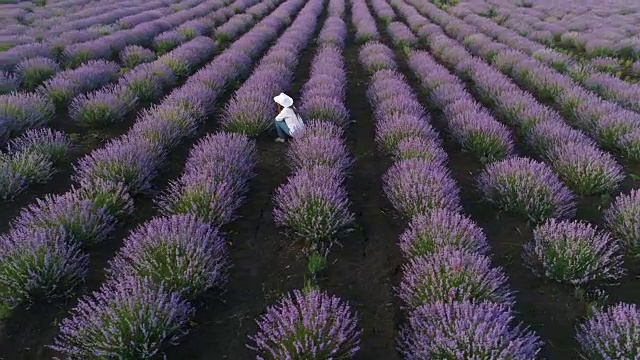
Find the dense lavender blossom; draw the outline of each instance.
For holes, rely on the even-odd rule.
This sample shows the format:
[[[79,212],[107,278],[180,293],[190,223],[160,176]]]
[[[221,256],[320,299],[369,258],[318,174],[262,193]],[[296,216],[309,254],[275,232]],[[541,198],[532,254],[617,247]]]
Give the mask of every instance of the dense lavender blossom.
[[[256,165],[256,143],[244,135],[232,133],[219,132],[219,133],[210,134],[199,141],[190,152],[185,165],[185,171],[199,172],[203,168],[213,168],[224,169],[226,173],[233,176],[238,179],[248,179],[253,176],[254,169]]]
[[[625,249],[630,256],[640,257],[640,224],[638,220],[640,217],[640,190],[633,190],[629,193],[620,195],[616,198],[611,206],[604,214],[604,219],[607,227],[614,235],[625,242]]]
[[[412,219],[408,227],[400,237],[399,244],[405,258],[411,258],[423,255],[428,255],[441,249],[446,246],[448,246],[476,253],[484,254],[488,254],[489,246],[484,231],[474,222],[466,216],[442,209],[437,209],[426,215],[419,215]]]
[[[186,333],[186,326],[195,311],[177,294],[152,286],[148,279],[126,278],[120,281],[107,283],[90,295],[83,298],[73,310],[71,316],[63,320],[60,326],[60,334],[51,348],[71,358],[89,358],[112,357],[131,359],[149,359],[158,354],[164,343],[175,342]]]
[[[0,95],[12,92],[18,89],[20,85],[20,79],[12,73],[7,72],[3,71],[0,71]]]
[[[192,215],[176,215],[172,216],[155,218],[141,226],[125,239],[123,247],[110,263],[108,272],[111,279],[116,280],[128,277],[147,278],[156,286],[162,285],[165,290],[179,293],[184,299],[195,299],[214,287],[221,287],[225,283],[228,264],[226,244],[215,227]]]
[[[74,121],[83,126],[104,126],[123,121],[126,115],[133,110],[137,103],[137,99],[133,93],[129,91],[126,87],[115,85],[87,94],[82,94],[73,99],[69,107],[69,115]]]
[[[459,189],[455,181],[450,175],[446,169],[424,160],[410,159],[397,162],[383,175],[384,192],[396,210],[407,219],[422,214],[427,214],[431,211],[440,208],[458,212],[461,208],[460,204]]]
[[[349,121],[349,113],[341,99],[315,96],[313,97],[305,97],[303,106],[301,110],[306,116],[306,118],[329,121],[341,126],[346,126]]]
[[[444,166],[448,158],[447,154],[444,150],[439,142],[435,140],[416,136],[412,136],[403,139],[397,144],[393,153],[393,157],[395,161],[411,159],[417,159],[426,161],[437,165]]]
[[[515,301],[508,287],[507,278],[500,267],[492,268],[490,260],[487,256],[458,249],[454,247],[446,246],[432,254],[415,257],[403,266],[403,277],[398,289],[398,295],[407,309],[414,309],[420,306],[440,301],[447,302],[455,302],[467,300],[474,301],[481,301],[485,300],[510,305]]]
[[[46,155],[54,162],[60,162],[66,159],[73,145],[72,141],[65,133],[47,128],[33,129],[26,132],[20,137],[12,139],[8,144],[8,152],[13,155],[22,152],[33,152]]]
[[[609,359],[630,360],[637,359],[640,354],[640,311],[635,304],[618,303],[605,310],[596,310],[592,317],[577,328],[577,333],[576,337],[581,347],[581,355],[589,359]]]
[[[394,114],[379,120],[376,124],[376,132],[375,137],[378,144],[389,153],[395,152],[400,142],[408,138],[417,137],[430,140],[437,140],[437,134],[425,117],[405,114]]]
[[[21,82],[26,90],[32,90],[55,74],[61,69],[55,61],[48,58],[38,57],[22,60],[17,66],[16,73],[19,77]]]
[[[300,170],[285,183],[276,190],[274,200],[275,204],[274,215],[275,222],[279,226],[287,227],[295,236],[313,243],[320,241],[329,241],[334,240],[335,235],[351,225],[354,220],[354,215],[349,212],[348,194],[343,184],[343,177],[337,169],[325,167],[316,167],[314,168]]]
[[[186,36],[182,33],[175,30],[164,32],[156,36],[153,41],[153,46],[158,54],[164,54],[170,51],[186,41]]]
[[[499,162],[490,164],[478,177],[478,186],[486,201],[492,203],[502,210],[523,216],[535,222],[540,222],[552,217],[559,218],[571,218],[576,213],[574,195],[561,183],[559,179],[547,165],[528,158],[515,157]]]
[[[247,346],[258,353],[257,359],[262,360],[298,359],[312,360],[333,359],[349,359],[356,355],[360,348],[360,331],[357,324],[357,317],[348,304],[336,297],[331,296],[318,290],[311,290],[304,293],[296,290],[277,304],[268,308],[266,312],[257,322],[259,330],[257,334],[250,337],[252,344]]]
[[[505,126],[497,121],[486,111],[474,112],[470,111],[456,115],[449,119],[449,127],[453,136],[464,149],[472,153],[484,162],[492,162],[501,160],[512,155],[514,151],[514,142],[513,137],[509,129]]]
[[[143,63],[147,63],[152,61],[156,59],[156,55],[153,51],[138,45],[131,45],[126,47],[120,52],[119,57],[122,64],[127,68],[131,69]]]
[[[91,200],[83,198],[76,193],[70,192],[59,195],[48,195],[23,209],[13,223],[15,229],[25,228],[60,229],[64,230],[67,239],[82,246],[89,246],[104,240],[114,227],[114,219],[101,207]]]
[[[151,181],[155,176],[159,166],[165,155],[158,146],[138,138],[114,139],[104,147],[96,150],[80,159],[75,168],[76,173],[75,179],[79,181],[84,180],[93,181],[99,179],[115,182],[123,182],[134,194],[149,190],[151,186]]]
[[[564,183],[575,193],[581,195],[591,195],[603,193],[612,193],[618,188],[619,184],[624,178],[623,169],[610,154],[602,151],[596,147],[589,144],[573,143],[568,143],[558,147],[549,153],[549,159],[555,171]]]
[[[410,316],[407,325],[401,330],[399,345],[399,349],[406,360],[443,359],[531,360],[538,359],[543,343],[536,335],[521,324],[517,324],[511,311],[507,306],[486,301],[477,303],[468,301],[451,303],[439,302],[417,308]]]
[[[525,263],[537,276],[549,278],[559,282],[564,282],[576,285],[582,285],[592,282],[604,283],[615,282],[625,273],[622,267],[621,242],[612,238],[608,234],[600,232],[594,227],[589,224],[575,221],[558,221],[552,219],[534,228],[534,239],[525,245],[523,255]]]
[[[13,170],[10,159],[4,158],[0,160],[0,199],[5,201],[13,199],[15,195],[16,195],[23,191],[28,185],[27,181],[18,173]]]
[[[397,66],[394,59],[394,53],[390,48],[378,42],[369,42],[360,49],[359,54],[359,60],[362,64],[369,72],[374,73],[379,70],[385,69],[390,70],[395,69]]]
[[[163,99],[163,107],[178,106],[190,113],[191,116],[199,121],[203,121],[208,115],[212,113],[215,103],[211,100],[217,98],[219,92],[201,83],[187,83],[179,88],[178,88],[173,91]]]
[[[127,187],[122,183],[117,183],[100,179],[94,180],[82,180],[79,186],[72,188],[71,192],[77,199],[89,200],[96,208],[103,209],[108,215],[117,220],[120,220],[127,216],[132,214],[134,209],[133,199],[129,193]]]
[[[595,146],[595,143],[582,132],[572,128],[562,121],[550,120],[541,122],[533,126],[526,136],[526,141],[533,149],[538,154],[547,157],[555,149],[564,144],[575,143],[584,144],[587,146]]]
[[[325,21],[325,24],[318,36],[317,42],[320,44],[333,44],[341,48],[344,47],[344,43],[347,35],[347,30],[346,25],[342,19],[338,17],[332,16]]]
[[[171,70],[167,65],[154,62],[140,65],[131,71],[126,73],[123,77],[121,83],[127,87],[132,93],[142,101],[149,102],[158,100],[162,94],[165,88],[171,85],[175,82],[175,76]]]
[[[52,78],[43,83],[38,89],[39,92],[46,95],[57,105],[65,105],[74,97],[79,94],[95,90],[117,79],[120,75],[120,67],[117,63],[101,60],[97,60],[88,62],[77,68],[61,72]]]
[[[19,304],[29,303],[58,296],[69,296],[84,278],[88,268],[88,256],[80,251],[78,245],[66,243],[64,233],[57,229],[34,229],[20,228],[0,237],[0,300],[3,304],[13,307]]]
[[[20,152],[12,155],[0,154],[0,163],[7,163],[8,167],[4,169],[10,173],[18,174],[27,184],[36,183],[44,183],[49,180],[51,176],[55,171],[50,157],[45,154],[30,152]]]
[[[640,161],[640,129],[635,129],[637,130],[632,130],[628,133],[620,137],[618,141],[618,146],[623,155],[628,159],[632,161]]]
[[[12,136],[25,130],[43,125],[51,121],[55,115],[55,107],[51,101],[45,97],[35,93],[11,93],[13,94],[0,95],[0,140],[5,140]]]
[[[342,172],[346,171],[352,164],[352,160],[349,155],[349,151],[346,145],[341,138],[332,138],[321,136],[305,135],[307,136],[299,136],[293,139],[287,151],[287,157],[289,165],[294,172],[303,169],[310,169],[317,166],[324,166],[334,168]]]
[[[387,27],[392,40],[397,45],[403,47],[407,47],[414,46],[418,41],[417,37],[413,33],[403,22],[395,21],[390,23]]]

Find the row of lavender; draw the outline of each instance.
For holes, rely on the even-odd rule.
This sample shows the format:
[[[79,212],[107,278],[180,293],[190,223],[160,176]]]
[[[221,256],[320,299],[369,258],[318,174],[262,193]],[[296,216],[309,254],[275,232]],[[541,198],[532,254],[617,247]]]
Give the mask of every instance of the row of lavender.
[[[197,37],[164,55],[154,62],[140,65],[127,73],[116,83],[86,94],[84,92],[108,83],[118,76],[119,67],[113,63],[101,61],[91,62],[79,68],[66,71],[46,82],[37,94],[23,94],[19,93],[0,96],[0,107],[6,111],[4,127],[4,140],[29,128],[41,127],[53,119],[55,111],[54,103],[59,106],[69,104],[69,116],[77,123],[84,126],[104,126],[123,121],[136,107],[138,101],[155,102],[178,81],[183,79],[212,57],[216,49],[215,43],[207,37]],[[61,161],[70,149],[60,149],[61,144],[70,145],[66,136],[62,133],[44,129],[29,132],[22,137],[10,142],[8,155],[3,160],[4,168],[8,170],[2,173],[2,180],[0,184],[0,193],[3,199],[8,200],[24,190],[29,184],[46,182],[54,171],[53,163]],[[14,153],[24,150],[22,144],[30,144],[31,149],[44,150],[53,143],[58,144],[57,154],[48,153],[27,157]],[[263,16],[278,3],[274,1],[264,1],[260,7],[261,11],[257,16]],[[240,9],[250,5],[250,1],[238,0],[233,5]],[[47,155],[54,155],[51,161],[42,158]],[[245,20],[253,22],[253,18]]]
[[[330,0],[328,9],[329,15],[318,37],[319,48],[312,63],[310,77],[304,87],[301,97],[301,113],[309,120],[304,128],[295,133],[287,152],[287,160],[293,173],[276,191],[274,198],[275,205],[274,218],[277,225],[286,228],[291,237],[303,241],[308,257],[324,259],[340,232],[350,227],[355,218],[349,211],[348,195],[344,184],[346,172],[352,163],[344,139],[344,130],[348,123],[349,115],[344,105],[345,97],[346,73],[341,52],[346,36],[346,28],[342,19],[345,9],[345,0]],[[303,290],[296,290],[273,306],[258,321],[259,333],[251,337],[251,348],[258,352],[260,358],[270,359],[301,358],[307,359],[352,358],[359,350],[360,335],[355,314],[346,302],[319,289],[315,281],[316,272],[322,269],[310,265],[311,279]],[[314,29],[310,28],[305,30],[310,37]]]
[[[559,221],[555,219],[563,214],[544,215],[552,218],[534,229],[534,239],[524,246],[523,257],[526,265],[539,276],[576,285],[584,285],[588,283],[611,283],[619,279],[623,274],[620,242],[586,223],[580,222]],[[535,199],[534,193],[555,193],[558,201],[562,196],[567,200],[568,190],[560,191],[561,185],[548,168],[520,158],[513,158],[488,166],[478,179],[479,187],[485,198],[497,205],[502,209],[524,215],[534,207],[550,209],[559,207],[559,203],[540,206],[542,198]],[[589,358],[612,356],[631,358],[634,351],[624,329],[632,329],[640,318],[640,312],[632,305],[618,304],[605,311],[597,311],[593,318],[580,326],[577,337],[582,346],[583,355]],[[460,136],[459,123],[455,118],[463,111],[479,112],[481,108],[465,90],[461,82],[439,65],[424,51],[410,53],[409,64],[431,97],[435,106],[441,110],[448,121],[453,135],[462,144],[466,143]],[[451,41],[437,43],[438,36],[427,40],[434,51],[445,63],[474,82],[484,95],[493,96],[500,94],[499,80],[486,76],[492,74],[491,68],[485,66],[474,70],[474,59],[455,47],[459,46]],[[608,223],[615,235],[627,240],[629,253],[637,253],[637,237],[628,236],[640,208],[637,204],[638,192],[634,191],[629,195],[621,195],[606,215]],[[527,141],[534,149],[543,150],[549,142],[550,135],[529,129]],[[407,19],[412,18],[411,24],[420,24],[418,13],[401,0],[392,0],[394,4]],[[570,131],[554,131],[558,146],[569,141],[559,136]],[[438,33],[430,27],[420,32],[426,34]],[[502,94],[512,94],[517,88],[503,89]],[[490,138],[491,131],[478,129],[481,135],[484,131]],[[474,116],[486,120],[481,122],[488,126],[487,117]],[[483,143],[481,136],[477,136],[475,143]],[[623,319],[615,319],[623,314]],[[543,192],[536,191],[546,187]],[[492,103],[499,104],[494,98]],[[499,90],[495,94],[490,90]],[[544,127],[548,132],[551,127]],[[442,94],[446,94],[443,102]],[[523,170],[528,165],[528,171]]]
[[[379,147],[393,158],[393,164],[384,176],[384,192],[396,210],[411,223],[398,242],[406,260],[398,292],[408,319],[399,336],[398,347],[405,359],[474,357],[489,353],[516,359],[533,359],[540,350],[540,342],[533,333],[514,323],[511,307],[514,300],[502,270],[490,266],[488,242],[482,230],[471,219],[459,213],[461,209],[458,187],[446,168],[447,156],[441,146],[437,133],[429,123],[429,117],[403,76],[398,72],[393,51],[382,44],[373,42],[364,46],[360,53],[361,64],[372,74],[367,94],[374,111],[376,126],[376,141]],[[378,4],[377,16],[384,16],[390,8]],[[389,23],[388,29],[398,30],[398,24]],[[474,339],[473,346],[467,341],[469,337]]]
[[[24,210],[14,222],[10,233],[3,237],[1,274],[3,303],[11,306],[45,297],[68,295],[83,278],[87,270],[87,256],[81,249],[108,238],[117,220],[133,211],[132,195],[148,190],[166,153],[195,132],[200,120],[212,112],[212,102],[220,95],[228,84],[247,73],[253,60],[290,20],[291,16],[302,6],[302,1],[290,1],[285,3],[222,54],[168,96],[163,103],[137,122],[128,134],[82,159],[77,169],[76,177],[81,185],[63,195],[49,196]],[[141,266],[130,268],[131,272],[138,272],[139,278],[107,283],[97,292],[83,300],[63,326],[56,348],[73,356],[99,355],[120,350],[123,357],[131,350],[134,358],[147,358],[159,345],[157,340],[176,334],[174,325],[185,325],[184,318],[190,308],[178,294],[147,285],[154,280],[144,276],[156,274],[160,263],[173,275],[175,268],[187,267],[181,274],[189,274],[188,258],[176,257],[181,251],[161,253],[151,248],[141,248],[139,261],[148,261],[149,268]],[[166,214],[177,214],[194,211],[194,204],[211,204],[211,211],[227,212],[226,205],[237,202],[242,196],[253,162],[253,145],[246,139],[235,135],[219,134],[203,140],[192,153],[185,173],[158,202]],[[190,244],[192,251],[201,251],[209,270],[223,270],[214,261],[222,262],[218,255],[220,241],[214,230],[218,225],[201,219],[204,209],[191,217],[156,220],[135,232],[137,239],[169,227]],[[144,309],[168,321],[163,322],[152,316],[132,325],[139,331],[112,337],[108,331],[119,331],[118,321],[125,321],[140,309]],[[190,230],[201,236],[197,238],[181,232],[185,221],[191,224]],[[162,245],[162,239],[150,235],[148,244]],[[207,279],[215,279],[219,274],[213,272],[202,275]],[[123,305],[121,317],[110,310]],[[203,229],[206,224],[213,224],[211,230]],[[175,237],[167,236],[166,242],[174,241]],[[191,179],[192,188],[183,179]],[[211,184],[212,180],[218,180],[217,187]],[[210,246],[201,247],[205,239]],[[125,250],[120,256],[131,254]],[[201,202],[208,195],[209,201]],[[162,283],[163,288],[172,285]],[[124,309],[135,311],[128,314]]]
[[[551,101],[565,116],[572,126],[582,130],[604,147],[617,152],[626,159],[635,161],[639,158],[640,130],[640,114],[624,109],[614,102],[603,100],[597,95],[581,88],[568,77],[560,74],[552,69],[522,53],[511,49],[502,44],[491,41],[485,37],[487,41],[477,42],[470,41],[465,43],[465,47],[476,56],[487,58],[493,66],[514,79],[522,86],[535,94],[541,99]],[[436,23],[442,26],[445,33],[460,40],[477,33],[473,27],[429,3],[414,1],[410,3]]]

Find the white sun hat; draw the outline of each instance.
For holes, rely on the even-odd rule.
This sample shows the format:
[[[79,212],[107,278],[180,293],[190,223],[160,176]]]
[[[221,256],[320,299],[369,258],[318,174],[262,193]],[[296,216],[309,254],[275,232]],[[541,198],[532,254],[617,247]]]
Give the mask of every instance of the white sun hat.
[[[293,104],[293,99],[287,95],[283,93],[281,93],[272,99],[278,104],[286,108],[291,107]]]

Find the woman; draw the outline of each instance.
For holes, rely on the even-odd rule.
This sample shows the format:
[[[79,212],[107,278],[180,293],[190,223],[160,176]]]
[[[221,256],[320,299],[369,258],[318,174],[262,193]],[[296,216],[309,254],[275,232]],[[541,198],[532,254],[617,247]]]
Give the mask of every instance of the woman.
[[[299,114],[293,105],[293,99],[284,93],[282,93],[275,97],[274,100],[278,106],[279,113],[275,119],[275,125],[278,136],[276,139],[277,142],[285,142],[287,137],[292,137],[298,131],[304,127],[304,124]]]

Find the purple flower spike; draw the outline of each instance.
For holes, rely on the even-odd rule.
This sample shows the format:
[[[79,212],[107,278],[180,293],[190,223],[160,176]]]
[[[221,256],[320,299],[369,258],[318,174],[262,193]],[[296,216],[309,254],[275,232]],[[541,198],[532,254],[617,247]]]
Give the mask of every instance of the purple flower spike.
[[[376,142],[389,153],[395,152],[400,142],[405,139],[415,137],[423,138],[429,140],[435,140],[438,138],[436,132],[425,117],[405,114],[400,115],[394,115],[381,119],[376,123]]]
[[[116,183],[100,179],[92,180],[82,180],[79,187],[74,187],[71,191],[76,197],[85,200],[90,200],[96,208],[103,209],[110,216],[118,220],[133,213],[134,207],[133,199],[129,193],[127,187],[122,183]]]
[[[291,169],[295,172],[304,169],[309,169],[318,166],[325,166],[334,168],[341,172],[345,172],[352,164],[352,160],[349,155],[349,151],[341,138],[330,138],[322,136],[312,136],[307,135],[295,137],[287,151],[287,157],[289,160]]]
[[[502,210],[526,217],[534,222],[541,222],[549,218],[572,218],[575,214],[575,196],[561,182],[548,165],[528,158],[517,157],[490,164],[480,175],[478,179],[478,186],[486,201],[492,203]]]
[[[396,68],[397,66],[394,59],[395,57],[393,51],[388,47],[378,42],[370,42],[360,48],[359,55],[359,60],[362,64],[369,72],[374,73],[380,70],[387,69],[392,70]]]
[[[137,104],[137,99],[135,95],[124,86],[115,85],[87,94],[82,94],[73,99],[69,107],[69,116],[80,125],[89,127],[92,126],[104,126],[123,121],[126,115],[134,109]]]
[[[561,120],[551,120],[541,122],[532,127],[526,136],[526,141],[534,150],[538,155],[547,156],[552,151],[562,145],[572,143],[577,143],[584,144],[588,146],[595,146],[595,143],[581,131],[573,129]]]
[[[431,211],[439,208],[446,209],[456,212],[461,210],[459,189],[455,181],[449,174],[446,169],[423,160],[410,159],[397,162],[386,172],[383,178],[385,194],[395,209],[405,217],[410,218],[422,214],[427,214]]]
[[[413,136],[411,137],[405,138],[398,143],[393,154],[395,161],[411,159],[417,159],[426,161],[440,166],[444,166],[448,158],[447,154],[437,140],[427,139],[420,137]]]
[[[148,278],[152,284],[163,286],[165,290],[179,293],[184,299],[195,299],[214,287],[222,287],[226,281],[228,264],[226,244],[216,228],[192,215],[175,215],[173,216],[156,218],[146,223],[137,229],[127,238],[118,254],[110,263],[108,272],[111,279],[115,281],[127,277]]]
[[[3,94],[10,93],[19,89],[20,83],[20,79],[13,74],[5,71],[0,71],[0,95]]]
[[[549,160],[557,174],[567,186],[575,193],[581,195],[591,195],[614,192],[624,178],[623,169],[611,155],[590,144],[573,143],[569,143],[564,145],[560,145],[549,154]]]
[[[40,57],[36,57],[23,60],[19,63],[16,69],[16,73],[19,77],[25,89],[31,91],[35,89],[39,85],[57,73],[61,69],[55,61],[48,58]]]
[[[306,97],[304,100],[304,104],[300,111],[306,114],[306,118],[329,121],[341,126],[346,126],[349,121],[349,112],[340,99],[327,97],[313,96],[315,97]]]
[[[36,93],[11,93],[13,94],[0,95],[0,140],[5,140],[15,134],[25,130],[43,125],[51,121],[55,115],[55,107],[53,103],[44,96]]]
[[[347,303],[318,290],[313,290],[303,293],[297,290],[280,301],[277,305],[269,307],[266,312],[257,322],[259,330],[257,334],[250,337],[252,344],[248,347],[258,353],[257,359],[267,360],[292,359],[318,360],[327,359],[350,359],[359,351],[360,336],[361,332],[358,328],[356,315]]]
[[[498,161],[510,156],[514,154],[514,144],[513,137],[510,130],[504,125],[496,121],[487,111],[471,112],[462,113],[449,119],[449,127],[453,136],[464,149],[472,153],[486,163]]]
[[[413,258],[403,268],[403,277],[398,289],[398,295],[408,309],[415,309],[420,306],[440,301],[446,302],[471,301],[490,301],[511,306],[514,302],[514,298],[508,286],[507,278],[501,268],[497,267],[492,269],[490,259],[486,256],[446,246],[440,250],[428,255]]]
[[[153,107],[143,112],[140,119],[133,126],[129,135],[135,138],[143,139],[153,145],[166,150],[173,149],[186,138],[192,136],[197,130],[198,121],[193,117],[191,112],[178,105],[164,104],[164,103],[159,106]]]
[[[549,278],[556,281],[578,285],[583,285],[591,282],[602,283],[609,283],[617,281],[625,273],[622,265],[621,242],[612,238],[608,234],[600,232],[594,227],[587,223],[572,221],[558,221],[552,219],[534,228],[534,239],[525,245],[523,255],[525,263],[537,276]]]
[[[71,140],[65,133],[46,128],[42,128],[28,131],[20,137],[12,139],[8,145],[8,152],[14,155],[20,152],[33,152],[45,155],[55,162],[59,162],[65,159],[73,145]]]
[[[85,246],[90,246],[104,240],[113,229],[114,219],[101,207],[91,200],[84,198],[73,192],[54,196],[48,195],[23,209],[12,224],[14,229],[22,228],[63,229],[67,240]]]
[[[468,217],[446,210],[440,209],[436,209],[426,216],[422,215],[413,218],[408,228],[400,237],[400,247],[403,253],[406,258],[411,258],[423,255],[428,255],[441,249],[446,246],[481,254],[487,254],[489,250],[489,246],[483,230],[474,222]]]
[[[417,308],[410,316],[407,325],[401,330],[399,349],[406,360],[441,359],[481,359],[487,356],[495,360],[531,360],[538,359],[543,345],[538,336],[521,324],[515,324],[515,320],[510,309],[506,306],[486,301],[478,303],[465,301],[452,303],[439,302]]]
[[[138,45],[131,45],[126,47],[120,52],[119,57],[122,64],[127,68],[131,69],[143,63],[147,63],[156,60],[156,55],[153,51]]]
[[[612,359],[629,360],[636,359],[639,353],[638,342],[638,338],[640,338],[640,311],[635,304],[619,303],[604,310],[596,310],[593,316],[588,320],[577,328],[577,333],[576,337],[581,347],[581,352],[584,357],[590,359]]]
[[[637,219],[640,219],[640,190],[633,190],[628,194],[622,194],[617,197],[609,209],[605,212],[604,217],[607,228],[617,237],[625,242],[627,253],[635,257],[640,257],[640,224]]]
[[[117,282],[107,283],[89,296],[83,297],[72,311],[70,317],[63,320],[60,327],[60,334],[51,348],[71,358],[97,358],[107,356],[113,356],[121,358],[149,359],[156,355],[165,343],[175,342],[186,333],[187,324],[194,312],[190,305],[180,298],[179,294],[170,292],[153,286],[148,279],[126,278]]]
[[[311,169],[304,169],[298,172],[276,190],[275,200],[274,218],[277,225],[289,228],[296,237],[315,243],[319,241],[332,241],[337,233],[351,225],[354,220],[354,215],[349,212],[348,194],[343,184],[343,177],[336,168],[316,167]]]
[[[21,228],[12,231],[7,235],[0,237],[0,300],[11,307],[44,299],[48,300],[55,297],[65,297],[70,296],[84,278],[88,268],[88,256],[82,253],[77,245],[65,241],[65,233],[57,229],[36,229]]]

